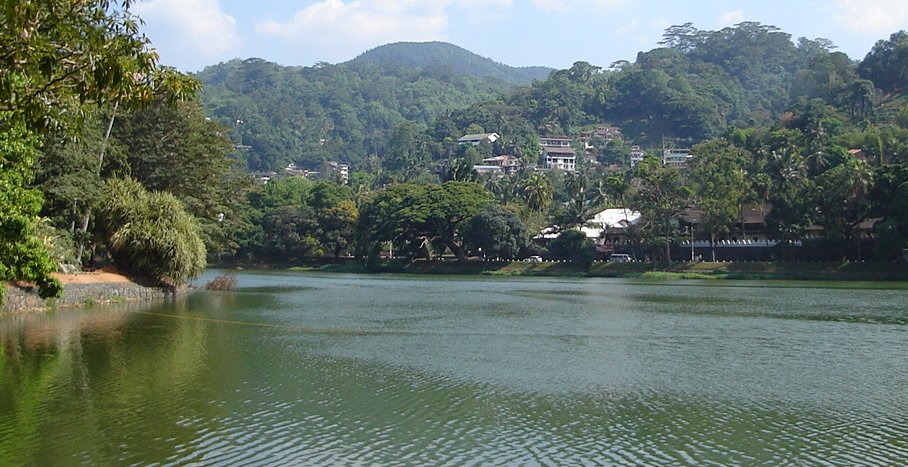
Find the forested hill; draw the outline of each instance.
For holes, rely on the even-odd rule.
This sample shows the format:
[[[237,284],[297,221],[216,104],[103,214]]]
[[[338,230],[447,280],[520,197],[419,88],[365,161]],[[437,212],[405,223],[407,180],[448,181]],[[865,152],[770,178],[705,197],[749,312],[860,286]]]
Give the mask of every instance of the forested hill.
[[[392,64],[419,69],[447,70],[455,74],[479,77],[491,77],[515,84],[528,84],[536,80],[545,80],[554,69],[539,66],[529,67],[512,67],[478,55],[453,44],[441,42],[400,42],[379,46],[364,53],[347,63],[356,64]]]
[[[361,170],[372,153],[381,161],[394,159],[415,172],[426,169],[435,160],[456,157],[456,138],[466,133],[497,132],[502,136],[494,150],[517,154],[531,147],[536,134],[577,134],[583,129],[604,123],[620,126],[633,142],[653,149],[667,142],[687,146],[724,134],[730,128],[770,127],[784,121],[786,126],[829,135],[842,129],[842,124],[877,125],[906,118],[904,78],[908,65],[901,51],[908,47],[908,34],[900,32],[879,41],[860,63],[840,52],[827,39],[797,39],[773,26],[749,22],[715,31],[698,30],[690,24],[668,27],[659,48],[639,53],[634,63],[618,62],[606,68],[579,61],[569,69],[552,72],[546,80],[518,87],[499,79],[462,74],[447,66],[414,66],[432,60],[413,53],[406,66],[379,60],[400,50],[401,44],[375,49],[346,64],[289,68],[258,60],[233,61],[208,68],[198,75],[204,85],[203,98],[210,114],[235,129],[234,140],[251,148],[245,153],[251,169],[277,168],[291,161],[314,167],[323,159],[342,160]],[[425,161],[422,168],[410,160],[415,153]],[[448,49],[446,44],[429,44],[430,48]]]
[[[268,170],[280,168],[292,161],[309,167],[316,167],[322,160],[331,159],[360,165],[371,154],[383,154],[394,129],[405,122],[423,126],[445,113],[506,95],[515,85],[497,78],[472,76],[437,67],[416,68],[392,64],[351,63],[335,65],[321,64],[311,67],[285,67],[259,59],[231,61],[208,67],[197,75],[203,84],[203,100],[210,116],[231,128],[233,141],[244,146],[247,165],[251,170]]]
[[[803,130],[829,132],[839,129],[828,127],[830,122],[881,124],[892,122],[903,107],[903,85],[908,63],[898,51],[908,49],[908,34],[902,31],[880,40],[860,63],[835,49],[833,42],[823,39],[797,39],[773,26],[749,22],[715,31],[699,30],[688,24],[667,28],[660,48],[639,53],[635,62],[617,62],[606,68],[579,61],[570,69],[554,72],[549,79],[518,90],[505,100],[489,102],[453,113],[446,127],[460,129],[472,124],[501,134],[503,140],[519,139],[526,134],[576,134],[585,127],[605,123],[619,125],[635,143],[658,148],[665,141],[687,146],[724,134],[728,128],[768,127],[784,121]]]

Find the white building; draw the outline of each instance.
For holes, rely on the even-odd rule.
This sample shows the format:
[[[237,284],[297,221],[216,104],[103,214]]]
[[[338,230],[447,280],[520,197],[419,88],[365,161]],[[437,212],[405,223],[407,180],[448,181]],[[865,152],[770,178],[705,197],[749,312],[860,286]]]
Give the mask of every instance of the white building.
[[[685,167],[690,159],[693,157],[690,153],[690,149],[663,149],[663,159],[662,161],[663,165],[681,168]]]
[[[630,161],[631,167],[635,167],[639,162],[642,162],[645,156],[645,152],[639,146],[631,146],[630,157]]]
[[[618,236],[624,235],[629,227],[639,222],[641,215],[639,212],[624,208],[609,208],[598,213],[581,228],[579,230],[585,234],[588,238],[595,240],[603,238],[608,234]],[[553,239],[558,237],[563,229],[557,226],[553,226],[542,230],[542,232],[535,238]]]
[[[499,139],[500,139],[500,135],[494,133],[468,134],[458,139],[458,144],[462,145],[465,144],[470,144],[474,146],[477,146],[482,143],[493,143]]]
[[[552,148],[543,148],[543,166],[548,169],[558,169],[569,172],[575,171],[576,165],[576,151],[570,147],[552,147]]]

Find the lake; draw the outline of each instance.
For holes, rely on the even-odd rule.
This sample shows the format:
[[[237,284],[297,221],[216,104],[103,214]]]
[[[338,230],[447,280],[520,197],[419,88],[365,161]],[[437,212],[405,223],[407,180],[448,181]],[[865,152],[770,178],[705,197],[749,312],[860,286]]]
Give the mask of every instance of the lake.
[[[143,464],[378,464],[382,465],[469,464],[733,464],[756,465],[801,464],[892,465],[908,460],[908,291],[903,284],[704,281],[649,281],[612,279],[510,278],[241,272],[236,292],[196,291],[169,303],[119,304],[0,318],[0,465]]]

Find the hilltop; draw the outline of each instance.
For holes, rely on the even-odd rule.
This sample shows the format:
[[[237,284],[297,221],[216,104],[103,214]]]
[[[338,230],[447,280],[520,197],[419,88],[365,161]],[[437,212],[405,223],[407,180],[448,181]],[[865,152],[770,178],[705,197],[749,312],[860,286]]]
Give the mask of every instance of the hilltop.
[[[392,64],[405,67],[419,69],[449,70],[452,74],[473,76],[480,78],[489,77],[499,79],[510,84],[528,84],[534,81],[546,79],[554,69],[540,66],[526,67],[512,67],[474,53],[453,44],[441,42],[399,42],[380,46],[365,52],[347,63],[352,64]]]

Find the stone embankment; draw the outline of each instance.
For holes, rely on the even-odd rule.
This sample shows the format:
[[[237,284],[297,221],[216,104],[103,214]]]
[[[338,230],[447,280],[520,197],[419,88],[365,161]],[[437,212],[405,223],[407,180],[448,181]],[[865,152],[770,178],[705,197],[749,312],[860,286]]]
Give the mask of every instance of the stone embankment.
[[[6,294],[4,302],[0,307],[0,314],[36,311],[42,311],[53,308],[60,308],[89,305],[99,303],[136,301],[160,299],[171,297],[176,293],[176,289],[161,287],[148,287],[132,282],[124,276],[108,273],[93,274],[57,275],[64,284],[64,292],[62,297],[44,300],[39,297],[36,290],[12,285],[6,285]]]

